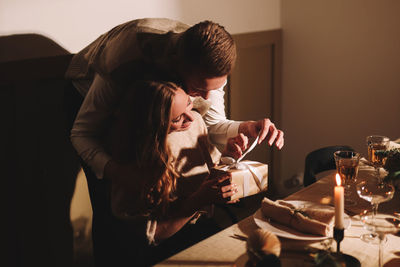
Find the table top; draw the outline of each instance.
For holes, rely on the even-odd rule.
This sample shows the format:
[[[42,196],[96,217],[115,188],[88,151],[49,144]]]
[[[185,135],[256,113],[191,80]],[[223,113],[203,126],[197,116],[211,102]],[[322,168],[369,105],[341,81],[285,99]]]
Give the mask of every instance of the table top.
[[[244,266],[247,260],[246,249],[246,241],[234,237],[246,237],[253,231],[258,228],[252,216],[249,216],[241,221],[190,247],[156,265],[157,266],[233,266],[239,267]],[[367,243],[358,238],[365,233],[370,233],[363,226],[361,222],[357,220],[352,216],[361,212],[366,209],[370,210],[370,203],[358,197],[354,191],[357,206],[351,207],[346,207],[345,211],[351,218],[351,226],[345,230],[345,235],[344,239],[341,243],[341,252],[354,256],[361,262],[362,266],[371,267],[378,266],[378,244]],[[280,237],[282,248],[280,257],[282,266],[313,266],[313,259],[310,255],[310,249],[321,249],[327,246],[327,240],[323,241],[305,241],[289,239]],[[309,201],[333,206],[334,171],[313,184],[300,190],[289,196],[284,200],[298,200]],[[400,234],[395,235],[389,234],[383,247],[384,251],[384,259],[385,267],[390,266],[400,266]],[[396,192],[393,199],[388,202],[380,204],[379,208],[379,212],[391,214],[395,211],[400,212],[400,192]],[[373,174],[373,168],[366,165],[361,165],[358,176],[361,179]],[[337,248],[334,240],[331,244],[333,252]]]

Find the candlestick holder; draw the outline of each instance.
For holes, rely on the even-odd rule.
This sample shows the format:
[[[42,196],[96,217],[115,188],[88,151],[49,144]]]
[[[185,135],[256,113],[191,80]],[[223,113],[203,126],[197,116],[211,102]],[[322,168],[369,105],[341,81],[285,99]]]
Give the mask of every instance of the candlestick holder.
[[[360,267],[361,265],[360,261],[356,258],[348,254],[342,253],[340,249],[340,244],[341,242],[344,238],[344,229],[340,229],[335,227],[333,233],[333,237],[336,241],[337,245],[336,253],[333,254],[337,262],[340,262],[342,266],[349,266]]]
[[[336,253],[338,254],[342,253],[340,251],[340,244],[341,242],[344,238],[344,229],[341,229],[334,227],[333,236],[336,242],[337,246],[337,248]]]

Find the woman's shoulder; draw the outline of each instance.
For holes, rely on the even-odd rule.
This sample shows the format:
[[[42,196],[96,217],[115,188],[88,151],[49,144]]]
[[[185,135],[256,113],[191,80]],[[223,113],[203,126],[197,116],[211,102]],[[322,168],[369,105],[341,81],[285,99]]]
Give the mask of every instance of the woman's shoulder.
[[[203,133],[207,132],[207,128],[205,123],[203,119],[201,114],[197,111],[196,110],[192,110],[192,112],[194,119],[192,123],[191,127],[196,129],[196,131],[199,131]]]
[[[178,131],[172,132],[168,134],[167,141],[174,154],[175,153],[179,154],[180,150],[183,148],[195,147],[198,143],[198,139],[202,136],[207,135],[207,129],[205,124],[200,114],[192,109],[193,120],[190,126],[190,128],[184,131]]]

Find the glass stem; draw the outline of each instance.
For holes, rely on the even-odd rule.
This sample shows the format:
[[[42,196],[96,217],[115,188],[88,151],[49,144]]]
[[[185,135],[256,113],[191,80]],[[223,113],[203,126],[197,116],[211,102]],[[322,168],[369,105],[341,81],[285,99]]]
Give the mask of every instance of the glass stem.
[[[380,235],[379,238],[379,267],[382,267],[383,265],[383,247],[382,249],[383,245],[383,239]]]
[[[377,215],[378,207],[379,204],[375,203],[373,204],[372,205],[373,217],[371,218],[373,218]]]
[[[380,175],[380,167],[377,167],[375,168],[376,172],[376,176],[378,180],[379,183],[383,182],[382,181]]]

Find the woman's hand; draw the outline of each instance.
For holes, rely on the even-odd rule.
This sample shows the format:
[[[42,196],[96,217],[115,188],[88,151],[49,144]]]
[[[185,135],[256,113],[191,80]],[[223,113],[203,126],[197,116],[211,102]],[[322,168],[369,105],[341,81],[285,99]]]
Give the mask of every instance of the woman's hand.
[[[238,136],[231,138],[228,139],[227,144],[225,147],[225,149],[222,154],[224,156],[228,156],[237,159],[242,156],[243,152],[247,149],[248,143],[248,137],[241,133]]]
[[[237,185],[231,183],[231,174],[227,172],[218,170],[216,169],[212,169],[208,179],[206,179],[195,193],[196,198],[201,204],[201,206],[208,205],[214,203],[226,203],[237,202],[235,201],[230,201],[230,197],[234,195],[237,191]]]

